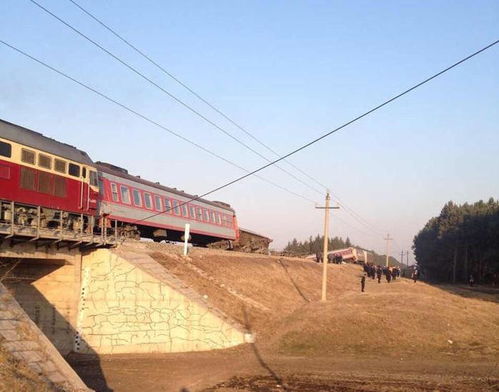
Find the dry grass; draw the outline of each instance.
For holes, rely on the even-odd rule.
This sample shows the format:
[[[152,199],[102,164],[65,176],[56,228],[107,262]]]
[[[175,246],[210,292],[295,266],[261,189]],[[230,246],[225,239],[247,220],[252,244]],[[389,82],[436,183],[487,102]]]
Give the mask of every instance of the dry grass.
[[[152,256],[171,272],[201,294],[208,296],[208,301],[256,333],[260,347],[275,354],[317,356],[333,356],[339,354],[387,355],[412,357],[443,356],[474,358],[495,358],[499,352],[499,308],[492,295],[467,292],[466,297],[458,291],[403,279],[389,284],[384,281],[380,284],[368,279],[365,293],[360,293],[360,265],[329,265],[328,303],[319,302],[322,265],[300,259],[234,254],[227,252],[196,252],[187,260],[167,252],[158,252],[157,245]]]
[[[53,387],[52,387],[44,380],[40,376],[36,374],[21,362],[12,357],[12,355],[3,348],[0,341],[0,392],[55,392],[59,390]]]

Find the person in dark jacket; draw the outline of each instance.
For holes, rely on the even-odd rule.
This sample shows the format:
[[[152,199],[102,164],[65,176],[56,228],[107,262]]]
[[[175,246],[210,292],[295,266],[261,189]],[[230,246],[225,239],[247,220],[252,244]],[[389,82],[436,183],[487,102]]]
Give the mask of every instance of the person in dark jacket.
[[[376,272],[378,283],[380,283],[382,274],[382,270],[380,266],[378,265],[376,269]]]

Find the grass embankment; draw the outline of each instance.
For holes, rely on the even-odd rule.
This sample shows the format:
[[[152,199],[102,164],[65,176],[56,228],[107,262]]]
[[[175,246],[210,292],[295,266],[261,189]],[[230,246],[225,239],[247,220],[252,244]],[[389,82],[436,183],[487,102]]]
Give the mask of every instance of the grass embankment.
[[[410,358],[419,358],[439,356],[465,357],[469,359],[495,358],[499,352],[499,317],[497,296],[466,290],[458,290],[445,286],[435,286],[403,279],[389,284],[383,279],[381,284],[368,278],[365,294],[360,292],[361,267],[357,265],[329,265],[328,302],[320,303],[322,265],[298,259],[248,255],[226,252],[195,250],[187,261],[176,255],[166,252],[158,252],[162,248],[155,246],[152,255],[172,273],[201,294],[206,295],[209,302],[257,334],[257,343],[261,349],[277,355],[296,356],[333,356],[341,354],[385,355]]]

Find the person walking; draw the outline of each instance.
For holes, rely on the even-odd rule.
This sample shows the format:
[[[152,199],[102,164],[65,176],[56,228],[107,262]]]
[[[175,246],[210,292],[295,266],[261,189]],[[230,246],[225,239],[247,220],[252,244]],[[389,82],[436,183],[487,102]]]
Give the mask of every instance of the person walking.
[[[366,275],[368,274],[364,273],[361,278],[361,292],[364,292],[365,290]]]
[[[416,283],[418,278],[419,272],[417,269],[414,269],[412,274],[413,282]]]
[[[382,271],[380,266],[378,265],[376,269],[377,280],[379,284],[381,281]]]
[[[469,286],[472,287],[474,286],[474,278],[472,274],[470,274],[469,279]]]
[[[391,281],[391,270],[388,268],[386,268],[386,277],[387,283],[390,283]]]

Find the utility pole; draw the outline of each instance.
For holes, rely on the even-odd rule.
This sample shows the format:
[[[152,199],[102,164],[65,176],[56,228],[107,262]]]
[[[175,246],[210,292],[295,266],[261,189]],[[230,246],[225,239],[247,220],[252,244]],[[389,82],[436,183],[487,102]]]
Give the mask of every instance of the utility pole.
[[[402,249],[401,254],[400,262],[403,266],[404,262],[403,264],[404,256],[404,252]]]
[[[328,256],[328,241],[329,235],[328,237],[329,229],[329,209],[339,209],[339,207],[330,207],[330,195],[327,191],[325,202],[325,207],[315,207],[318,209],[325,209],[324,226],[324,232],[323,255],[323,268],[322,285],[322,289],[321,300],[326,302],[327,282],[327,278]]]
[[[389,237],[391,236],[388,234],[387,233],[387,237],[383,239],[386,240],[386,267],[389,267],[389,259],[390,245],[390,241],[394,239]]]
[[[409,251],[407,251],[406,256],[406,264],[408,268],[409,265]]]

